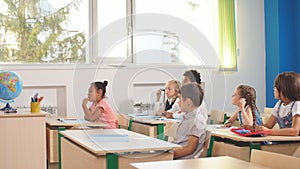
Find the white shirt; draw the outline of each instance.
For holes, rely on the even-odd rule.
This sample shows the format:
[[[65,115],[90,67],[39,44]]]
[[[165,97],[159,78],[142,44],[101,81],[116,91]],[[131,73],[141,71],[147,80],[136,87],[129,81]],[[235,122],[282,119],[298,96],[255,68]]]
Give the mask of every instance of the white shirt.
[[[183,157],[182,157],[178,159],[188,159],[197,158],[201,156],[203,150],[202,149],[203,146],[206,138],[206,127],[207,129],[206,119],[203,119],[202,114],[203,113],[199,112],[199,108],[191,112],[185,114],[177,129],[177,139],[174,143],[178,144],[182,146],[186,146],[188,143],[188,139],[191,135],[195,136],[199,138],[197,147],[193,153]]]
[[[205,105],[204,99],[202,103],[199,107],[198,110],[198,111],[202,117],[206,121],[208,117],[208,113],[206,103]],[[174,113],[173,114],[173,118],[178,119],[182,119],[185,114],[185,112],[183,112],[179,113],[179,110],[181,109],[178,109],[178,111]],[[176,106],[178,106],[178,108],[179,108],[179,107],[178,103]],[[174,104],[173,107],[175,107]]]
[[[165,103],[157,102],[155,102],[153,110],[156,116],[157,115],[161,115],[161,114],[165,109]],[[172,104],[172,108],[169,110],[167,110],[167,112],[174,113],[176,113],[180,111],[179,104],[178,105],[179,99],[178,97],[177,97],[173,105]],[[168,98],[168,102],[171,104],[172,102],[172,100],[171,102]]]
[[[293,101],[288,104],[289,105],[284,105],[284,104],[280,102],[282,101],[278,101],[272,111],[272,115],[274,115],[277,119],[278,117],[277,113],[280,103],[281,103],[280,109],[279,112],[279,116],[281,117],[285,117],[290,112],[292,104],[293,104]],[[295,116],[296,114],[300,115],[300,101],[295,101],[295,102],[292,109],[292,116]]]

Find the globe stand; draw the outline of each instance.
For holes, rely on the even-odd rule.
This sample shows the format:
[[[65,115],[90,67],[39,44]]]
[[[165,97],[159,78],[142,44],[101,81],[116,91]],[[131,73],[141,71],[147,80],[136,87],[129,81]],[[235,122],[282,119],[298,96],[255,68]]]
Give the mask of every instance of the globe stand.
[[[17,109],[15,109],[11,106],[10,105],[9,103],[6,103],[6,106],[0,109],[0,111],[4,111],[4,113],[16,113],[17,111]]]

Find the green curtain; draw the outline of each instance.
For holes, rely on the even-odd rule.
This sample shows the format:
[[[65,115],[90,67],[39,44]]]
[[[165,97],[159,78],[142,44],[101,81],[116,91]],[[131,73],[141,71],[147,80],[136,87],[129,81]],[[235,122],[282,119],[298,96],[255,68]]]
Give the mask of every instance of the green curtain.
[[[220,67],[220,71],[236,71],[237,69],[237,58],[236,37],[235,16],[235,0],[218,0],[219,25],[219,47]]]

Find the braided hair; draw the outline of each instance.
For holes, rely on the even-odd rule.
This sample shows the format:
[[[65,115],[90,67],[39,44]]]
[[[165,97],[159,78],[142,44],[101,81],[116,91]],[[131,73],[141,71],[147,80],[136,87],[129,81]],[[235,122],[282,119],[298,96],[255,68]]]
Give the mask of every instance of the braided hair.
[[[253,128],[256,124],[257,126],[256,121],[256,117],[257,119],[255,111],[258,111],[259,116],[260,114],[260,113],[256,105],[256,92],[254,88],[250,86],[246,85],[239,85],[237,88],[238,91],[239,89],[239,93],[241,97],[246,99],[246,103],[245,107],[248,106],[249,106],[252,112],[253,122]]]

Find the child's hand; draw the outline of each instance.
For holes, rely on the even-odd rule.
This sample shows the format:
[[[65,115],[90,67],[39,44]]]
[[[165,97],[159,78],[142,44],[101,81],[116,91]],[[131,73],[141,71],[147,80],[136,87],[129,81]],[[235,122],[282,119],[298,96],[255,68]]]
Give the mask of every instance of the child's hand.
[[[159,89],[156,94],[157,101],[161,100],[160,99],[162,90],[160,89]]]
[[[266,131],[271,130],[263,126],[256,126],[255,129],[255,131]]]
[[[173,118],[173,114],[169,112],[166,112],[166,118]]]
[[[87,104],[89,100],[89,98],[84,98],[82,102],[82,104],[83,106]]]
[[[231,127],[232,123],[230,122],[226,122],[224,125],[224,127]]]
[[[240,105],[239,109],[240,108],[241,111],[242,109],[243,108],[244,108],[246,104],[246,99],[245,98],[241,98],[239,101]]]

